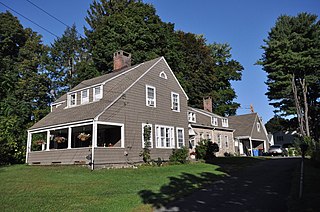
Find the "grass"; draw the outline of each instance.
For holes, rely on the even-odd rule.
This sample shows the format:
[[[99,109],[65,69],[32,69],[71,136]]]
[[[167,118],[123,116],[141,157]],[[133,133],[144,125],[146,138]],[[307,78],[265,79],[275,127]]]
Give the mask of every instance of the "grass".
[[[158,207],[176,198],[187,194],[202,186],[215,180],[225,175],[216,165],[201,163],[192,163],[185,165],[177,165],[158,167],[154,167],[142,166],[137,169],[109,169],[97,170],[92,172],[88,169],[84,167],[74,166],[37,166],[17,165],[5,167],[0,167],[0,202],[1,210],[8,211],[151,211],[153,207]]]
[[[292,185],[292,189],[289,200],[288,205],[290,211],[294,212],[299,211],[313,212],[319,211],[320,192],[320,183],[319,179],[320,173],[320,167],[315,165],[313,161],[307,158],[304,163],[304,181],[303,194],[301,199],[299,199],[299,193],[300,171],[300,166],[297,168],[293,178]]]

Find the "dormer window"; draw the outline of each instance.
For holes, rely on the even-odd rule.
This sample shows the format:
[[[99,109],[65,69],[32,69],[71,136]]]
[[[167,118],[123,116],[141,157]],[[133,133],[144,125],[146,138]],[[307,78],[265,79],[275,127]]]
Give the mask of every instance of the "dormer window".
[[[89,89],[81,91],[81,104],[84,104],[89,102]]]
[[[228,127],[228,119],[227,118],[223,118],[222,121],[222,127]]]
[[[194,123],[196,122],[196,114],[192,112],[188,112],[188,121]]]
[[[146,106],[155,107],[156,107],[156,88],[152,86],[146,85]]]
[[[73,106],[75,106],[77,101],[77,98],[76,93],[72,93],[74,94],[71,94],[67,97],[69,97],[69,101],[68,102],[70,107]]]
[[[98,87],[94,87],[93,90],[93,101],[97,101],[101,99],[102,97],[102,86],[96,86]]]
[[[159,75],[159,77],[164,78],[162,79],[167,79],[167,76],[163,70]]]
[[[211,124],[214,126],[218,126],[218,121],[217,117],[211,117]]]

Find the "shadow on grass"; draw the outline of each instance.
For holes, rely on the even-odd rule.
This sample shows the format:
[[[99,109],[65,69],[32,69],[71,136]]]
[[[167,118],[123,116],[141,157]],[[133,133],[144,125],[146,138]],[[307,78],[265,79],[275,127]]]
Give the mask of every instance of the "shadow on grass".
[[[161,187],[159,192],[154,192],[150,190],[143,190],[138,192],[144,204],[151,204],[155,208],[160,208],[175,200],[179,198],[187,195],[198,189],[203,187],[208,184],[212,183],[226,176],[227,174],[217,170],[215,171],[219,171],[218,174],[208,172],[204,172],[199,175],[196,175],[188,173],[183,173],[177,177],[169,177],[170,183]]]

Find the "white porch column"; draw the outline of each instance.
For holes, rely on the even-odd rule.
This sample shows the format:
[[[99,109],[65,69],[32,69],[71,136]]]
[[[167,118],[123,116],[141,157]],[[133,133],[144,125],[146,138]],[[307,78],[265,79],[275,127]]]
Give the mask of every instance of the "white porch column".
[[[46,140],[47,146],[46,147],[46,151],[49,151],[50,149],[50,130],[47,130],[47,142]]]
[[[68,147],[66,148],[71,149],[71,145],[72,133],[72,128],[70,127],[68,127]]]
[[[263,142],[263,147],[265,153],[267,151],[266,146],[266,141]]]
[[[251,156],[253,156],[252,142],[251,137],[249,137],[250,148]]]
[[[26,155],[26,163],[28,163],[28,159],[29,153],[31,150],[31,146],[32,136],[32,132],[31,134],[28,130],[27,142]]]
[[[97,126],[97,122],[95,121],[93,121],[92,136],[92,145],[93,147],[97,147],[97,130],[98,130]]]
[[[91,170],[94,170],[94,158],[95,160],[94,156],[95,156],[94,152],[95,148],[97,145],[97,124],[96,120],[93,121],[92,136],[92,143],[91,158]]]

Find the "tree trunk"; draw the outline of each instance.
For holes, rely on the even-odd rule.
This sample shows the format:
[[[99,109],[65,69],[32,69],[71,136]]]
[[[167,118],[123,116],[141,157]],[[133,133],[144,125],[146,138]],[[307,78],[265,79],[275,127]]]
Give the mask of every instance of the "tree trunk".
[[[302,114],[301,108],[299,103],[299,99],[297,89],[297,87],[295,83],[295,76],[293,73],[292,78],[292,89],[294,97],[296,108],[298,119],[299,124],[300,132],[302,136],[306,136],[306,133],[304,127],[304,118]]]
[[[302,87],[303,96],[304,104],[304,116],[305,126],[306,134],[309,138],[310,136],[309,123],[308,114],[308,110],[307,93],[307,86],[305,82],[305,79],[301,80],[300,78],[300,83]]]

